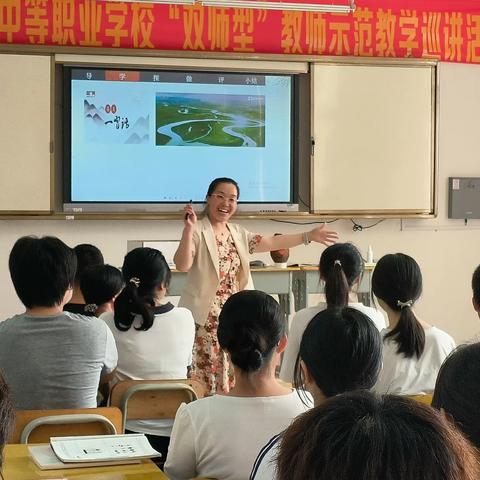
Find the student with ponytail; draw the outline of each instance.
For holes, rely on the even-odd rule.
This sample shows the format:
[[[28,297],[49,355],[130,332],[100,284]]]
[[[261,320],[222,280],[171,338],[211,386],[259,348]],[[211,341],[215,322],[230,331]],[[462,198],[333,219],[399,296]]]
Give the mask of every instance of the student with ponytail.
[[[218,337],[220,346],[229,356],[234,368],[236,383],[227,395],[215,395],[181,406],[177,412],[165,468],[168,478],[175,480],[205,477],[226,480],[244,480],[248,478],[253,463],[261,447],[275,434],[287,427],[294,417],[304,412],[306,408],[295,391],[280,384],[275,377],[275,371],[287,341],[285,333],[285,318],[277,302],[266,293],[254,290],[245,290],[232,295],[226,302],[219,316]]]
[[[352,243],[337,243],[326,248],[321,255],[319,266],[320,280],[324,282],[324,287],[326,302],[322,302],[315,306],[306,308],[299,311],[294,316],[289,333],[289,342],[285,352],[280,373],[280,378],[285,381],[292,382],[295,364],[298,354],[303,333],[314,316],[327,308],[343,308],[347,306],[357,309],[369,317],[380,332],[386,326],[385,319],[381,312],[356,301],[355,287],[360,283],[364,269],[364,261],[358,249]]]
[[[129,379],[140,380],[186,379],[187,369],[190,364],[195,333],[194,321],[191,312],[185,308],[177,307],[163,301],[172,274],[162,253],[156,249],[143,247],[132,250],[125,257],[122,269],[125,287],[115,300],[113,313],[106,314],[102,317],[113,332],[116,342],[119,358],[114,380],[119,381]],[[136,420],[128,421],[126,426],[129,431],[145,433],[154,448],[166,456],[173,420]]]
[[[444,360],[455,347],[455,342],[447,333],[417,318],[413,306],[422,293],[422,277],[419,265],[412,257],[401,253],[384,255],[377,263],[372,278],[372,290],[388,317],[389,327],[382,332],[384,341],[383,356],[383,367],[375,389],[379,393],[385,393],[401,395],[413,395],[433,392],[439,369]]]

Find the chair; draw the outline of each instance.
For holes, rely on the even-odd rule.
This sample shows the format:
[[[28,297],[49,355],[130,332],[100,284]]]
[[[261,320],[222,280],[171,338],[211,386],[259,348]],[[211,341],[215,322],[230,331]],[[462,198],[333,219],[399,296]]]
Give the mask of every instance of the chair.
[[[154,419],[173,419],[181,403],[188,403],[204,396],[205,389],[200,382],[193,380],[125,380],[114,385],[110,393],[110,399],[109,404],[118,408],[122,411],[123,421],[123,429],[127,420]]]
[[[413,395],[408,397],[420,403],[431,405],[433,398],[433,394],[422,394],[418,395]]]
[[[79,409],[45,410],[20,410],[16,412],[16,419],[14,431],[8,443],[48,443],[51,436],[91,435],[112,434],[116,434],[122,431],[122,422],[121,413],[118,408],[110,407],[105,407],[101,408]]]

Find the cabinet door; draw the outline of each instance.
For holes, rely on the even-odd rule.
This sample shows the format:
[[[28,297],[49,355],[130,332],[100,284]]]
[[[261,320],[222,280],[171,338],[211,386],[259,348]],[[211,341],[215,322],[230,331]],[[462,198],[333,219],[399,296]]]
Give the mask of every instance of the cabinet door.
[[[51,166],[50,144],[51,136],[51,56],[0,54],[0,214],[17,213],[45,213],[51,210],[50,180]]]

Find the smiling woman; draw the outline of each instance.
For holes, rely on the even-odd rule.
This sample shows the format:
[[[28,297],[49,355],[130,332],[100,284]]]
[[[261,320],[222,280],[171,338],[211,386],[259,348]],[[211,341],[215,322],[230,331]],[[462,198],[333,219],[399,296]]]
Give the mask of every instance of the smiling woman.
[[[196,325],[196,337],[193,356],[192,376],[205,383],[210,394],[220,392],[227,393],[234,384],[233,370],[226,355],[219,346],[217,337],[218,317],[225,302],[230,296],[238,291],[253,288],[249,265],[249,254],[287,248],[302,244],[308,245],[311,241],[330,245],[338,239],[336,232],[326,230],[324,225],[303,233],[265,237],[248,231],[241,226],[228,222],[236,210],[241,191],[234,179],[222,177],[212,181],[207,191],[205,217],[199,222],[191,204],[185,207],[184,228],[179,246],[174,258],[177,270],[190,272],[179,305],[192,310]]]

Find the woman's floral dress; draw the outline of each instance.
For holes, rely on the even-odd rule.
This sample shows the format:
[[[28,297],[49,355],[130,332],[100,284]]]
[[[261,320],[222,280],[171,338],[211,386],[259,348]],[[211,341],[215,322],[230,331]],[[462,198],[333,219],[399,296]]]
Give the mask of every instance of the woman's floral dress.
[[[193,349],[193,356],[191,377],[200,381],[206,385],[207,394],[228,393],[235,383],[233,367],[228,360],[226,353],[220,348],[217,337],[218,317],[223,306],[228,298],[233,294],[239,291],[237,276],[241,265],[240,258],[231,235],[225,238],[216,238],[219,261],[220,284],[210,308],[206,323],[202,326],[196,325],[196,337]],[[248,233],[249,253],[254,252],[256,246],[262,238],[260,235]]]

